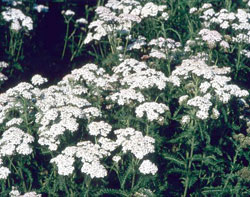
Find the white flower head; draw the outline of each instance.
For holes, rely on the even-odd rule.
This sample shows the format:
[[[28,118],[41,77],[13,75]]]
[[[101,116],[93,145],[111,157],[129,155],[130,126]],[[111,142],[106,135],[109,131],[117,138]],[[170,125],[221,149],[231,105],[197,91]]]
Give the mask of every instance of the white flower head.
[[[7,179],[8,175],[10,174],[10,170],[6,167],[0,165],[0,180],[3,179]]]
[[[0,64],[0,68],[7,68],[9,65],[7,62],[3,61],[1,61]]]
[[[37,74],[33,76],[31,80],[32,84],[36,86],[39,86],[47,82],[48,80],[40,75],[38,74]]]
[[[132,128],[128,128],[124,129],[119,129],[114,131],[117,137],[116,144],[122,146],[122,151],[126,154],[129,150],[137,159],[141,159],[146,155],[155,151],[154,149],[154,145],[155,141],[154,138],[147,136],[143,136],[141,132],[136,130]]]
[[[35,3],[34,8],[38,13],[43,12],[48,12],[49,9],[50,8],[44,5],[40,4],[38,5],[36,4]]]
[[[83,24],[88,24],[88,21],[84,18],[80,18],[76,20],[76,23]]]
[[[91,135],[97,136],[100,135],[105,137],[109,134],[112,129],[112,126],[107,123],[103,121],[99,121],[101,122],[91,122],[88,126],[90,136]]]
[[[115,156],[111,159],[115,162],[118,163],[121,159],[121,157],[119,156]]]
[[[75,12],[71,10],[65,10],[67,11],[63,10],[62,13],[63,15],[68,16],[74,16],[75,14]]]
[[[146,175],[149,174],[155,175],[157,173],[158,169],[156,165],[154,164],[149,160],[144,160],[141,164],[139,168],[139,170],[141,173]]]
[[[196,7],[192,7],[191,9],[190,7],[189,13],[192,14],[197,11],[197,8]]]
[[[58,170],[58,174],[65,176],[67,176],[73,173],[74,167],[73,165],[75,161],[74,157],[69,156],[62,154],[61,154],[56,157],[50,160],[52,161],[49,162],[57,164]]]
[[[212,113],[211,118],[214,119],[218,119],[220,115],[220,114],[217,108],[213,108],[212,111]]]
[[[137,117],[142,118],[145,113],[147,118],[150,121],[158,120],[159,119],[161,114],[163,114],[167,111],[169,111],[169,107],[164,104],[160,103],[161,104],[154,102],[147,102],[138,106],[135,111]]]
[[[188,124],[190,121],[190,116],[188,115],[184,115],[181,120],[181,124],[184,125]]]
[[[148,3],[144,5],[144,6],[141,10],[141,15],[144,19],[145,18],[149,16],[157,16],[158,12],[158,8],[159,9],[157,5],[151,2],[148,2]]]

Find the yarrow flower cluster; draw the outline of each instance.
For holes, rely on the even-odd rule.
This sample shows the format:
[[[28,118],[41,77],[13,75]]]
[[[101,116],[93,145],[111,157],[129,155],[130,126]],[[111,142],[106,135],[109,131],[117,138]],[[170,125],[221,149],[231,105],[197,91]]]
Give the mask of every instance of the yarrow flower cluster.
[[[3,162],[0,154],[0,180],[7,179],[8,175],[12,172],[10,172],[9,168],[2,166]]]
[[[103,149],[97,144],[93,144],[92,142],[88,141],[83,141],[85,142],[80,142],[75,146],[68,147],[64,150],[57,157],[53,158],[50,162],[56,164],[58,168],[58,173],[61,175],[67,176],[73,173],[74,167],[73,165],[75,161],[75,157],[81,159],[82,165],[81,172],[88,174],[91,178],[102,178],[106,176],[107,175],[107,171],[104,166],[100,163],[100,161],[103,157],[108,155],[109,153]]]
[[[88,21],[84,18],[80,18],[76,20],[76,23],[83,24],[88,24]]]
[[[203,21],[203,25],[205,28],[201,30],[199,34],[201,35],[203,41],[204,41],[208,44],[209,48],[213,48],[217,45],[215,44],[219,42],[219,46],[223,48],[227,52],[230,47],[236,44],[245,45],[243,50],[246,50],[242,54],[247,56],[249,51],[247,46],[250,42],[249,25],[250,27],[250,15],[247,10],[241,9],[240,8],[235,12],[231,12],[226,9],[222,9],[217,12],[213,9],[211,4],[205,4],[197,11],[203,13],[200,17]],[[222,36],[226,32],[231,32],[231,34]],[[192,7],[192,12],[194,9]]]
[[[32,84],[36,86],[36,85],[39,86],[47,82],[48,80],[47,79],[42,77],[41,75],[37,74],[33,76],[31,80]]]
[[[199,33],[200,36],[201,34],[202,40],[206,42],[209,48],[213,48],[217,45],[215,44],[219,42],[222,40],[222,36],[219,32],[212,30],[212,31],[208,29],[202,29]]]
[[[36,114],[36,122],[41,125],[39,128],[39,138],[38,142],[42,145],[48,145],[50,150],[56,150],[60,143],[59,136],[68,131],[73,132],[77,131],[79,125],[76,119],[83,118],[90,118],[94,116],[100,116],[99,110],[92,107],[90,103],[85,99],[79,97],[78,94],[79,94],[78,90],[83,93],[87,93],[85,87],[81,87],[81,89],[77,86],[72,86],[66,77],[64,80],[58,83],[58,86],[52,86],[46,89],[43,89],[40,93],[41,96],[37,98],[36,104],[40,109],[39,113]]]
[[[188,99],[187,105],[192,106],[198,107],[199,110],[197,111],[196,115],[198,118],[203,120],[208,118],[209,116],[209,110],[212,105],[212,104],[211,100],[210,102],[211,96],[209,93],[203,96],[204,97],[197,96],[189,100]]]
[[[214,101],[213,101],[215,96],[220,102],[225,104],[229,102],[232,97],[236,97],[240,98],[245,97],[249,95],[248,91],[240,89],[237,85],[229,84],[232,78],[224,76],[230,72],[230,68],[225,67],[221,68],[214,66],[209,66],[202,60],[188,59],[183,61],[181,65],[176,67],[167,81],[178,87],[182,86],[186,88],[189,95],[184,95],[179,98],[179,102],[181,105],[187,101],[187,105],[197,107],[198,111],[196,112],[196,116],[200,119],[204,120],[210,117],[210,110],[213,105]],[[214,119],[218,118],[219,114],[218,110],[214,108],[211,115]],[[201,81],[200,84],[196,84],[198,79]],[[186,123],[187,121],[182,120]],[[200,88],[195,88],[195,86]]]
[[[120,1],[114,0],[110,0],[103,6],[97,7],[96,12],[98,19],[90,23],[88,28],[91,30],[85,39],[85,44],[89,43],[93,40],[99,41],[103,37],[109,35],[113,35],[117,36],[119,33],[126,34],[131,31],[134,24],[138,24],[144,19],[151,17],[157,17],[160,13],[159,19],[164,20],[168,20],[168,13],[164,11],[167,7],[164,5],[157,5],[151,2],[147,3],[143,6],[140,2],[135,0],[131,1],[124,0]],[[139,40],[128,46],[129,51],[134,48],[138,49],[144,44],[143,40],[138,38]]]
[[[147,175],[145,174],[150,174],[155,175],[158,170],[157,166],[154,164],[149,160],[144,160],[141,164],[139,168],[139,171],[144,174]]]
[[[9,194],[10,197],[42,197],[42,195],[40,194],[35,193],[37,192],[28,192],[22,195],[21,194],[16,187],[12,187],[12,189],[10,193]]]
[[[8,67],[10,65],[6,62],[2,61],[0,63],[0,83],[1,81],[5,81],[9,78],[7,77],[1,72],[2,70],[3,69]]]
[[[152,47],[151,51],[149,55],[150,57],[154,57],[158,59],[166,59],[168,58],[173,59],[175,54],[179,52],[180,52],[180,48],[181,46],[180,42],[176,42],[175,40],[168,38],[166,38],[160,37],[156,39],[152,39],[148,44],[148,46]]]
[[[0,140],[0,155],[1,157],[6,156],[10,156],[16,154],[18,154],[27,155],[32,153],[32,149],[30,146],[30,144],[34,141],[34,137],[30,135],[25,133],[20,129],[16,127],[10,127],[9,129],[5,131],[2,135],[2,137]]]
[[[74,16],[75,14],[75,12],[71,10],[65,10],[67,11],[63,10],[61,13],[66,16]]]
[[[164,89],[166,85],[166,79],[165,75],[161,71],[157,71],[154,69],[150,69],[144,62],[140,62],[134,59],[126,59],[119,65],[113,68],[114,73],[111,77],[119,79],[119,83],[123,86],[129,86],[129,87],[134,89],[138,88],[141,90],[155,87],[160,90]]]
[[[34,137],[30,135],[25,133],[20,129],[16,127],[12,126],[14,127],[11,127],[5,131],[3,133],[0,140],[0,180],[3,179],[7,179],[8,175],[12,172],[6,167],[2,166],[3,162],[3,158],[7,156],[8,157],[19,154],[23,155],[27,155],[31,154],[33,150],[32,149],[30,145],[34,140]]]
[[[91,122],[88,126],[90,136],[91,135],[97,136],[100,135],[104,137],[105,137],[109,134],[112,129],[112,126],[107,123],[103,122],[105,121],[101,121],[99,122]]]
[[[44,12],[48,12],[49,11],[49,7],[41,4],[37,5],[39,4],[35,4],[34,7],[35,10],[39,13]]]
[[[31,17],[25,15],[21,10],[14,8],[7,8],[7,10],[2,12],[3,19],[7,22],[11,22],[11,29],[18,32],[19,31],[23,28],[24,28],[29,31],[33,29],[33,19],[32,21]]]
[[[140,103],[146,100],[142,93],[138,92],[135,90],[131,88],[128,89],[121,89],[120,91],[113,94],[105,98],[108,100],[110,99],[111,100],[118,103],[120,105],[127,105],[133,102],[134,101],[136,101]]]
[[[164,104],[160,103],[152,102],[146,102],[136,107],[136,108],[135,112],[137,117],[142,118],[145,113],[147,118],[150,121],[158,120],[162,118],[161,117],[160,115],[164,114],[167,111],[169,111],[169,107]]]
[[[134,154],[134,156],[138,159],[143,159],[143,157],[150,153],[154,153],[155,152],[154,148],[154,144],[155,142],[154,138],[147,136],[143,136],[141,132],[136,130],[132,128],[127,128],[123,129],[119,129],[114,131],[115,135],[116,133],[117,138],[116,142],[118,146],[121,146],[122,148],[123,153],[127,153],[129,151]]]

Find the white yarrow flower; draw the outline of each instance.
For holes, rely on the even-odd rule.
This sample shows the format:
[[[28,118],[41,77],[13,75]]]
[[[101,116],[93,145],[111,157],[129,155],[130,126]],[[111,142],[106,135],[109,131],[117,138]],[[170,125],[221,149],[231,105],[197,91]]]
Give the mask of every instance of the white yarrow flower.
[[[48,80],[40,75],[38,74],[37,74],[33,76],[31,80],[32,84],[36,86],[36,85],[39,86],[47,82]]]
[[[10,174],[10,170],[6,167],[2,166],[0,166],[0,180],[3,179],[7,179],[8,175]]]
[[[141,165],[140,164],[139,170],[141,173],[146,175],[149,174],[155,175],[158,170],[157,166],[154,164],[149,160],[144,160]]]
[[[96,136],[100,135],[105,137],[109,134],[112,129],[112,126],[107,123],[103,121],[99,121],[101,122],[91,122],[88,126],[89,134],[95,136]]]

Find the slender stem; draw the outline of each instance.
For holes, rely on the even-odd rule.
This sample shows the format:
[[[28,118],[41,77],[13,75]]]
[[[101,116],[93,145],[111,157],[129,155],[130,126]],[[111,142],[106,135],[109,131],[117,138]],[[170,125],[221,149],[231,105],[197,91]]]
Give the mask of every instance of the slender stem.
[[[133,166],[133,172],[132,170],[133,175],[132,176],[131,189],[133,189],[135,183],[136,169],[135,169],[137,166],[139,162],[138,160],[133,158],[132,160]]]
[[[99,47],[101,54],[102,58],[104,58],[105,57],[100,43],[99,42]],[[111,48],[112,50],[112,47]],[[112,53],[113,53],[113,52],[112,51]]]
[[[171,74],[171,60],[168,60],[167,66],[168,70],[168,76],[172,75]]]
[[[81,32],[80,37],[80,38],[77,45],[77,48],[72,55],[70,61],[74,61],[72,60],[74,59],[76,55],[79,55],[81,47],[82,48],[84,44],[83,34]]]
[[[187,192],[189,187],[189,176],[192,164],[192,160],[194,148],[194,141],[195,139],[194,134],[192,138],[191,145],[190,156],[188,156],[188,160],[189,160],[188,166],[187,173],[185,181],[185,187],[183,197],[186,197],[187,196]]]
[[[65,54],[66,49],[68,40],[69,28],[69,21],[66,20],[66,33],[65,37],[64,46],[62,54],[61,59],[63,59]]]
[[[22,49],[23,41],[21,38],[19,45],[17,53],[15,60],[16,61],[18,61],[20,54],[20,53]]]
[[[88,196],[90,184],[91,183],[91,179],[87,176],[85,176],[84,181],[85,185],[87,189],[84,195],[84,197],[88,197],[89,195]]]
[[[75,56],[75,55],[80,53],[80,48],[83,41],[83,35],[84,34],[80,33],[80,37],[78,41],[76,49],[74,50],[70,59],[70,61],[74,61],[73,60]]]
[[[69,190],[68,187],[66,183],[66,179],[67,178],[63,177],[64,186],[68,197],[70,193],[69,194]]]
[[[242,46],[240,43],[238,50],[237,55],[237,56],[236,71],[234,77],[234,79],[237,79],[238,73],[240,69],[241,56]]]
[[[108,36],[108,38],[110,45],[112,54],[114,54],[114,52],[112,40],[111,36]]]
[[[149,123],[147,123],[146,128],[146,135],[148,135],[149,131]]]
[[[124,58],[127,51],[128,41],[129,43],[129,38],[127,36],[126,39],[123,55],[123,59]],[[130,31],[131,32],[130,30],[128,35],[130,35]],[[132,28],[131,27],[131,29],[132,29]]]
[[[22,185],[24,189],[24,192],[27,192],[28,191],[27,188],[25,181],[25,179],[23,175],[23,170],[22,172],[23,165],[22,160],[20,163],[18,160],[18,167],[19,167],[18,171],[17,171],[19,175],[21,178]]]
[[[239,150],[237,147],[235,155],[233,159],[233,164],[231,166],[230,174],[227,178],[223,188],[223,192],[224,191],[228,184],[231,177],[233,173],[234,167],[238,156]]]

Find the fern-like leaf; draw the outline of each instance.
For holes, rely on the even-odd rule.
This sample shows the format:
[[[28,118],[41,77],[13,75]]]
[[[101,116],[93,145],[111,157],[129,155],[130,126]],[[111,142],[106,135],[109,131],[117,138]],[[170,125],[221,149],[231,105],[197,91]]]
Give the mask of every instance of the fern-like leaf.
[[[98,197],[102,195],[106,194],[114,196],[129,197],[129,193],[123,190],[117,189],[110,189],[106,188],[108,189],[102,189],[98,191],[95,195],[95,197]]]
[[[174,155],[167,153],[163,153],[163,157],[168,160],[169,160],[178,165],[181,166],[185,167],[186,163],[185,162]]]
[[[134,169],[133,170],[133,166],[132,162],[130,162],[126,171],[122,177],[121,176],[121,181],[120,185],[121,183],[121,187],[123,190],[126,183],[126,181],[130,174]]]

